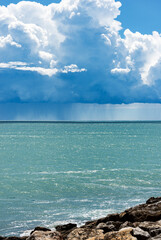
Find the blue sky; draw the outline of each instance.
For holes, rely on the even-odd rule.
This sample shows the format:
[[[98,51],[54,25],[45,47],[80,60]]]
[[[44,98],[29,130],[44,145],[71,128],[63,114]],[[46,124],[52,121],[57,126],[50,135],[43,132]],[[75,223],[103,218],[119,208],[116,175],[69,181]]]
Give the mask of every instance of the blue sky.
[[[153,32],[151,31],[156,31],[160,32],[160,26],[159,22],[161,21],[161,16],[160,12],[161,8],[161,1],[159,0],[132,0],[121,0],[122,5],[121,9],[121,13],[119,17],[118,16],[118,20],[122,22],[122,25],[124,29],[129,28],[132,32],[138,31],[142,33],[143,34],[150,34]]]
[[[28,1],[2,1],[0,7],[0,119],[26,120],[33,119],[80,120],[116,120],[142,120],[161,119],[160,113],[161,91],[161,44],[160,25],[161,17],[160,13],[161,5],[160,0],[134,0],[123,0],[119,1],[111,0],[85,0],[39,1],[41,3]],[[11,108],[15,110],[14,114],[8,114]],[[117,110],[120,114],[113,114]],[[8,5],[13,2],[16,5]]]

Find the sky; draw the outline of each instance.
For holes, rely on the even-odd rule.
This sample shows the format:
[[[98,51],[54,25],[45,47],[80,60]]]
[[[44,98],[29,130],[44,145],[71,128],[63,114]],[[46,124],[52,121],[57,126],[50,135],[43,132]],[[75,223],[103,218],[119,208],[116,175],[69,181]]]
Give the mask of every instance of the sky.
[[[161,120],[161,39],[160,14],[161,0],[122,0],[118,1],[114,0],[46,0],[36,1],[0,0],[0,120]]]

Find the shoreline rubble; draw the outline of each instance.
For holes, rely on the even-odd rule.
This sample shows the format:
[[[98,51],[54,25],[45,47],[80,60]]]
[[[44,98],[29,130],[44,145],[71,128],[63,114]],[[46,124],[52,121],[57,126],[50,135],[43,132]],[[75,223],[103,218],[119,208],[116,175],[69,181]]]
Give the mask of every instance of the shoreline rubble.
[[[4,237],[0,236],[0,240],[87,240],[148,240],[161,240],[161,197],[156,198],[152,197],[146,201],[146,203],[135,206],[128,209],[123,212],[119,213],[111,214],[107,215],[106,217],[87,222],[79,228],[76,224],[68,223],[70,224],[56,226],[54,231],[44,227],[37,227],[31,232],[30,236],[22,237],[10,236],[12,237]]]

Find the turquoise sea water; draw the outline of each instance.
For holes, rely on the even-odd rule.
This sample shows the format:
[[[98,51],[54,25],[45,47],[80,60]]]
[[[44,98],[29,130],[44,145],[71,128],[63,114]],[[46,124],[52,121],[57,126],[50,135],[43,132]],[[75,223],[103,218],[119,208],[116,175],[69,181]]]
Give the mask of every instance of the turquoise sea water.
[[[0,123],[0,235],[20,235],[26,230],[32,229],[38,225],[47,226],[51,228],[58,224],[73,222],[80,224],[88,220],[105,216],[109,213],[119,212],[129,207],[145,201],[152,196],[161,196],[161,123],[123,123],[116,123]]]

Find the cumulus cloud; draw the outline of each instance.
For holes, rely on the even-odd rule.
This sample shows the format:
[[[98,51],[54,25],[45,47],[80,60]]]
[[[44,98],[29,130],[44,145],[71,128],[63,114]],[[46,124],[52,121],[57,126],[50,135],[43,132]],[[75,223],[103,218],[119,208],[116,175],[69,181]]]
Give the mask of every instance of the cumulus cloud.
[[[155,77],[152,77],[150,73],[153,68],[156,67],[161,60],[161,34],[158,34],[160,33],[154,31],[151,35],[144,35],[138,32],[134,33],[127,29],[124,33],[125,37],[122,41],[126,51],[127,51],[126,61],[126,65],[130,67],[132,71],[134,71],[139,74],[140,74],[143,84],[151,85],[155,83],[155,81],[160,79],[161,76],[159,75]]]
[[[11,35],[9,34],[6,36],[1,36],[0,39],[0,48],[2,48],[6,46],[7,45],[15,46],[16,47],[20,48],[21,46],[21,45],[13,41],[13,39]]]
[[[116,18],[120,13],[121,2],[113,0],[63,0],[59,3],[53,3],[47,6],[34,2],[23,1],[16,4],[11,4],[6,7],[0,5],[0,82],[1,92],[0,101],[26,101],[30,102],[45,101],[49,102],[96,103],[116,103],[149,102],[161,102],[160,86],[161,76],[161,34],[154,32],[150,35],[142,34],[138,32],[134,33],[127,29],[124,32],[124,37],[120,36],[121,24]]]

